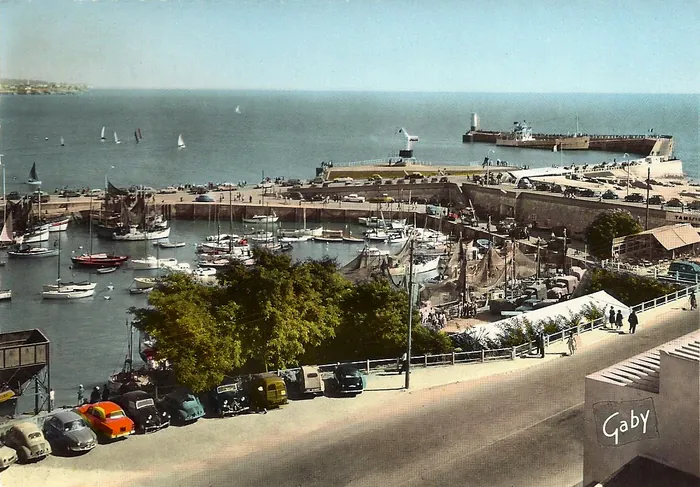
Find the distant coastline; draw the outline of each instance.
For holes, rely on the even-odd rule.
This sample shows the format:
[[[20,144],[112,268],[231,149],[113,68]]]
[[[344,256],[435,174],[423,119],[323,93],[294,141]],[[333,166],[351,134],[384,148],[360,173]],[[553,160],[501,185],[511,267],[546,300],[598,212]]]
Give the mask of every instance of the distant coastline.
[[[74,94],[87,91],[89,86],[82,84],[76,84],[42,81],[40,80],[0,79],[0,95],[41,95],[64,94]]]

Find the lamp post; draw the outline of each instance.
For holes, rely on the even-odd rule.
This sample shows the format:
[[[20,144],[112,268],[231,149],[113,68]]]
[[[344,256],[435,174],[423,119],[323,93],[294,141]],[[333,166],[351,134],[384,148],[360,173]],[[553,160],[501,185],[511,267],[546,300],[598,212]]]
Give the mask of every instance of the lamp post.
[[[405,368],[405,389],[409,390],[410,384],[410,365],[411,359],[412,337],[412,329],[413,299],[413,259],[414,241],[412,237],[411,237],[409,249],[409,275],[408,290],[409,306],[408,327],[407,346]]]
[[[0,165],[2,169],[2,185],[3,207],[3,223],[6,218],[7,205],[6,202],[6,197],[5,174],[5,167],[2,163],[2,160],[3,154],[0,154]]]
[[[626,194],[629,195],[630,172],[629,159],[629,155],[628,153],[624,153],[623,157],[624,157],[626,162],[627,178],[626,190]]]
[[[490,181],[490,162],[491,164],[490,154],[495,154],[495,149],[490,149],[487,154],[486,163],[487,168],[486,169],[486,185],[488,185]]]

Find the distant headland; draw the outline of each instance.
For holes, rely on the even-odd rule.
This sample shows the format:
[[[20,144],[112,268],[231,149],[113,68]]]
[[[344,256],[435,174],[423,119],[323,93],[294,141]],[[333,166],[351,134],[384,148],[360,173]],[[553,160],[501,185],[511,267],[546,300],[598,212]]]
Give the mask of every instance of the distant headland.
[[[37,80],[23,79],[6,79],[0,78],[0,95],[36,95],[59,94],[74,94],[88,90],[88,86],[83,84],[77,84],[53,82]]]

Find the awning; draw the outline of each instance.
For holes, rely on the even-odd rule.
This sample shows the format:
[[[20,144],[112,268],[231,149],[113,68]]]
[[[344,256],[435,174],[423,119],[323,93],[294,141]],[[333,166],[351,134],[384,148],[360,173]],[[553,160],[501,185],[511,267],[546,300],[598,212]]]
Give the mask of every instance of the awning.
[[[641,232],[635,235],[646,235],[650,234],[667,250],[673,250],[697,243],[700,243],[700,235],[697,229],[686,223],[687,224],[681,224],[664,226]]]

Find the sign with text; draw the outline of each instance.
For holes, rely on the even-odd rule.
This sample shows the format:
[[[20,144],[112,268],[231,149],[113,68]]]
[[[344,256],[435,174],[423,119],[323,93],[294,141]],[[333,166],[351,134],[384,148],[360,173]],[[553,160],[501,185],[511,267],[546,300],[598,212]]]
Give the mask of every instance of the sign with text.
[[[610,401],[593,404],[593,413],[596,425],[598,443],[602,446],[611,446],[615,447],[646,439],[659,437],[656,414],[652,397],[644,399],[631,401]]]
[[[670,212],[666,211],[666,221],[677,223],[683,223],[700,224],[700,213],[692,213],[676,212]]]

